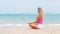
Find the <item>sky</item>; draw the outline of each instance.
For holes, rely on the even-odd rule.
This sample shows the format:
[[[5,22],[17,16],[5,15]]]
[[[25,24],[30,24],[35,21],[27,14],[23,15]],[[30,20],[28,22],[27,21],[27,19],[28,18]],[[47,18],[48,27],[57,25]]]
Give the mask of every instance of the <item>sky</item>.
[[[20,13],[18,14],[23,13],[37,13],[37,8],[40,7],[43,9],[44,13],[54,13],[59,14],[60,12],[60,0],[0,0],[0,14],[11,14]]]

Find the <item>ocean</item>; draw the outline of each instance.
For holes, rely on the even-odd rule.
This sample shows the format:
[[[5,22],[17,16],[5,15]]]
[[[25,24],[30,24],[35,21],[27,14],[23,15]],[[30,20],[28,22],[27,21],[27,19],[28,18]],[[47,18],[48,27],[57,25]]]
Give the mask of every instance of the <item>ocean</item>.
[[[30,22],[34,22],[36,20],[37,14],[0,14],[0,25],[7,24],[11,25],[12,24],[23,24],[21,25],[25,24],[24,25],[29,23]],[[44,17],[43,24],[60,24],[60,14],[44,14]]]

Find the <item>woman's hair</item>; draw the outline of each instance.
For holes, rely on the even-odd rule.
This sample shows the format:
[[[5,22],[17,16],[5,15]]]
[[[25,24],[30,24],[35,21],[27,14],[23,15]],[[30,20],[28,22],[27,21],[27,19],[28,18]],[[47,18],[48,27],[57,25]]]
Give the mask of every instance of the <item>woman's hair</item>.
[[[40,9],[42,8],[38,7],[38,11],[42,10]]]
[[[41,9],[39,6],[38,9]]]
[[[42,13],[42,10],[39,6],[38,9],[38,13]]]

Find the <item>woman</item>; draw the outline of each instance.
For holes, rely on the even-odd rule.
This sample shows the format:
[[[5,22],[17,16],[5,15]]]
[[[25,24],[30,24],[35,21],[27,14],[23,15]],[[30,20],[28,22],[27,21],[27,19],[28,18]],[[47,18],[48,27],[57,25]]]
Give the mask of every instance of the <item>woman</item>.
[[[31,23],[29,23],[29,26],[34,29],[40,29],[43,23],[43,11],[39,6],[38,10],[38,14],[35,22]]]

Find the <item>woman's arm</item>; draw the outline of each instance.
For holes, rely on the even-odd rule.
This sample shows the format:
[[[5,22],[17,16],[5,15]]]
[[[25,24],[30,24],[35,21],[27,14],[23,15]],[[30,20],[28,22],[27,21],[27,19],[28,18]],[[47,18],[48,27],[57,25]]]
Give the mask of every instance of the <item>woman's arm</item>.
[[[37,15],[35,22],[33,23],[37,23],[38,17]]]
[[[35,18],[37,19],[33,22],[27,23],[29,24],[33,24],[31,23],[37,24],[37,21],[38,17]]]

